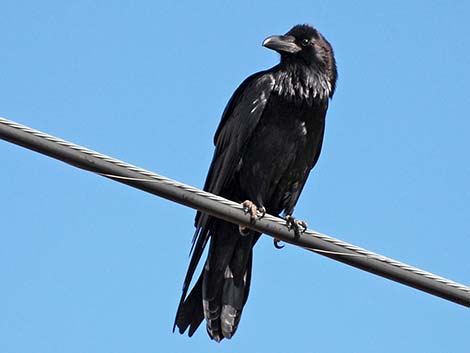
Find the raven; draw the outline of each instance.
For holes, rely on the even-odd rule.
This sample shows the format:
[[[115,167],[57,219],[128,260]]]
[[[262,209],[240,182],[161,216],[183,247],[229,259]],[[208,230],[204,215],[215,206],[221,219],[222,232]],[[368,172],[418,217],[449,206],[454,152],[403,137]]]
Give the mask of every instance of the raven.
[[[256,207],[276,216],[283,212],[289,220],[293,211],[310,171],[319,158],[324,133],[326,113],[329,101],[335,90],[337,71],[332,48],[328,41],[315,29],[308,25],[296,25],[284,35],[267,37],[262,45],[280,53],[280,63],[270,69],[251,75],[236,90],[227,105],[214,137],[215,151],[203,190],[243,203],[251,212],[255,217]],[[177,326],[182,334],[189,328],[190,337],[205,318],[208,335],[218,342],[235,334],[249,292],[252,264],[252,248],[260,237],[259,233],[198,212],[195,221],[196,230],[193,238],[192,255],[185,279],[173,329]],[[210,242],[208,256],[201,274],[190,293],[186,296],[192,278],[209,238]]]

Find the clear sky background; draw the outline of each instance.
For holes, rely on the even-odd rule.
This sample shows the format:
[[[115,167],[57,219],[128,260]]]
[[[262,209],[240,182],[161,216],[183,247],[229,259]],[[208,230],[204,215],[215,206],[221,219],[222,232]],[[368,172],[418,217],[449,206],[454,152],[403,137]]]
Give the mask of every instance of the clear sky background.
[[[296,217],[307,220],[311,228],[469,285],[470,281],[470,173],[469,68],[470,3],[466,1],[222,1],[207,3],[191,1],[2,1],[0,5],[0,115],[195,186],[202,187],[213,151],[212,137],[229,96],[246,76],[277,64],[277,54],[260,46],[265,37],[284,33],[297,23],[309,23],[317,27],[334,46],[339,70],[338,88],[329,109],[323,153],[296,207]],[[166,352],[433,352],[469,352],[470,311],[463,307],[291,246],[275,251],[270,237],[265,237],[256,245],[252,289],[236,336],[220,344],[210,341],[202,326],[192,339],[170,332],[187,264],[195,211],[0,141],[0,242],[0,353]]]

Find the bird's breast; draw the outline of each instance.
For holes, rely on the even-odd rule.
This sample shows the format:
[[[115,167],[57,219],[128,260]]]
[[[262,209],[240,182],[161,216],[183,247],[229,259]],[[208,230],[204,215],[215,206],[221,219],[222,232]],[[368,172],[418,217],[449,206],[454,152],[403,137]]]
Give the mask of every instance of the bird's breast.
[[[327,76],[323,73],[318,71],[305,69],[306,68],[298,69],[280,71],[276,74],[273,92],[292,102],[293,101],[297,104],[304,102],[311,105],[320,104],[328,100],[331,92],[332,88]]]

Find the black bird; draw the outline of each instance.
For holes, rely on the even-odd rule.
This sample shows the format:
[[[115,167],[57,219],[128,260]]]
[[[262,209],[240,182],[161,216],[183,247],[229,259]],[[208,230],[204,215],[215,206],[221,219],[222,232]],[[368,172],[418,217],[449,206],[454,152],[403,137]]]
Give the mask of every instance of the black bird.
[[[238,202],[251,201],[243,203],[254,214],[253,204],[273,215],[285,214],[287,220],[291,216],[310,171],[319,159],[325,127],[325,117],[329,101],[334,93],[337,75],[336,65],[331,45],[317,30],[308,25],[296,25],[285,35],[268,37],[262,45],[277,52],[281,55],[280,63],[268,70],[254,74],[246,79],[235,92],[228,103],[214,137],[215,151],[205,184],[204,190]],[[175,320],[181,334],[189,328],[190,337],[205,318],[209,336],[218,342],[224,338],[231,338],[236,330],[249,292],[252,263],[252,249],[261,234],[198,212],[195,221],[196,230],[193,240],[192,256],[184,282],[183,292]],[[187,297],[188,288],[205,246],[210,238],[210,246],[208,256],[202,273]]]

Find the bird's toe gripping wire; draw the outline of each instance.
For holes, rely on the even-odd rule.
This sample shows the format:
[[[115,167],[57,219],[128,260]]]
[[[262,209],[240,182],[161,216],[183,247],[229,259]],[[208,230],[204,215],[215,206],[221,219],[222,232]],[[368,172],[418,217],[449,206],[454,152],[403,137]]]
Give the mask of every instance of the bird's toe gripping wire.
[[[258,220],[264,217],[266,213],[266,209],[262,206],[259,207],[251,201],[249,200],[245,200],[242,204],[245,214],[249,214],[251,223],[253,223],[257,220]],[[245,226],[239,225],[239,231],[241,235],[246,235],[249,233],[249,229]]]
[[[308,226],[306,222],[302,220],[299,220],[295,218],[291,215],[287,215],[285,218],[286,222],[286,225],[289,230],[291,229],[295,232],[295,237],[297,238],[308,229]],[[283,245],[279,245],[280,241],[279,239],[274,239],[274,246],[276,249],[280,249],[284,247]]]
[[[287,215],[285,219],[286,219],[286,224],[288,228],[294,230],[295,236],[298,237],[308,229],[308,225],[305,221],[296,219],[296,218],[291,215]]]

